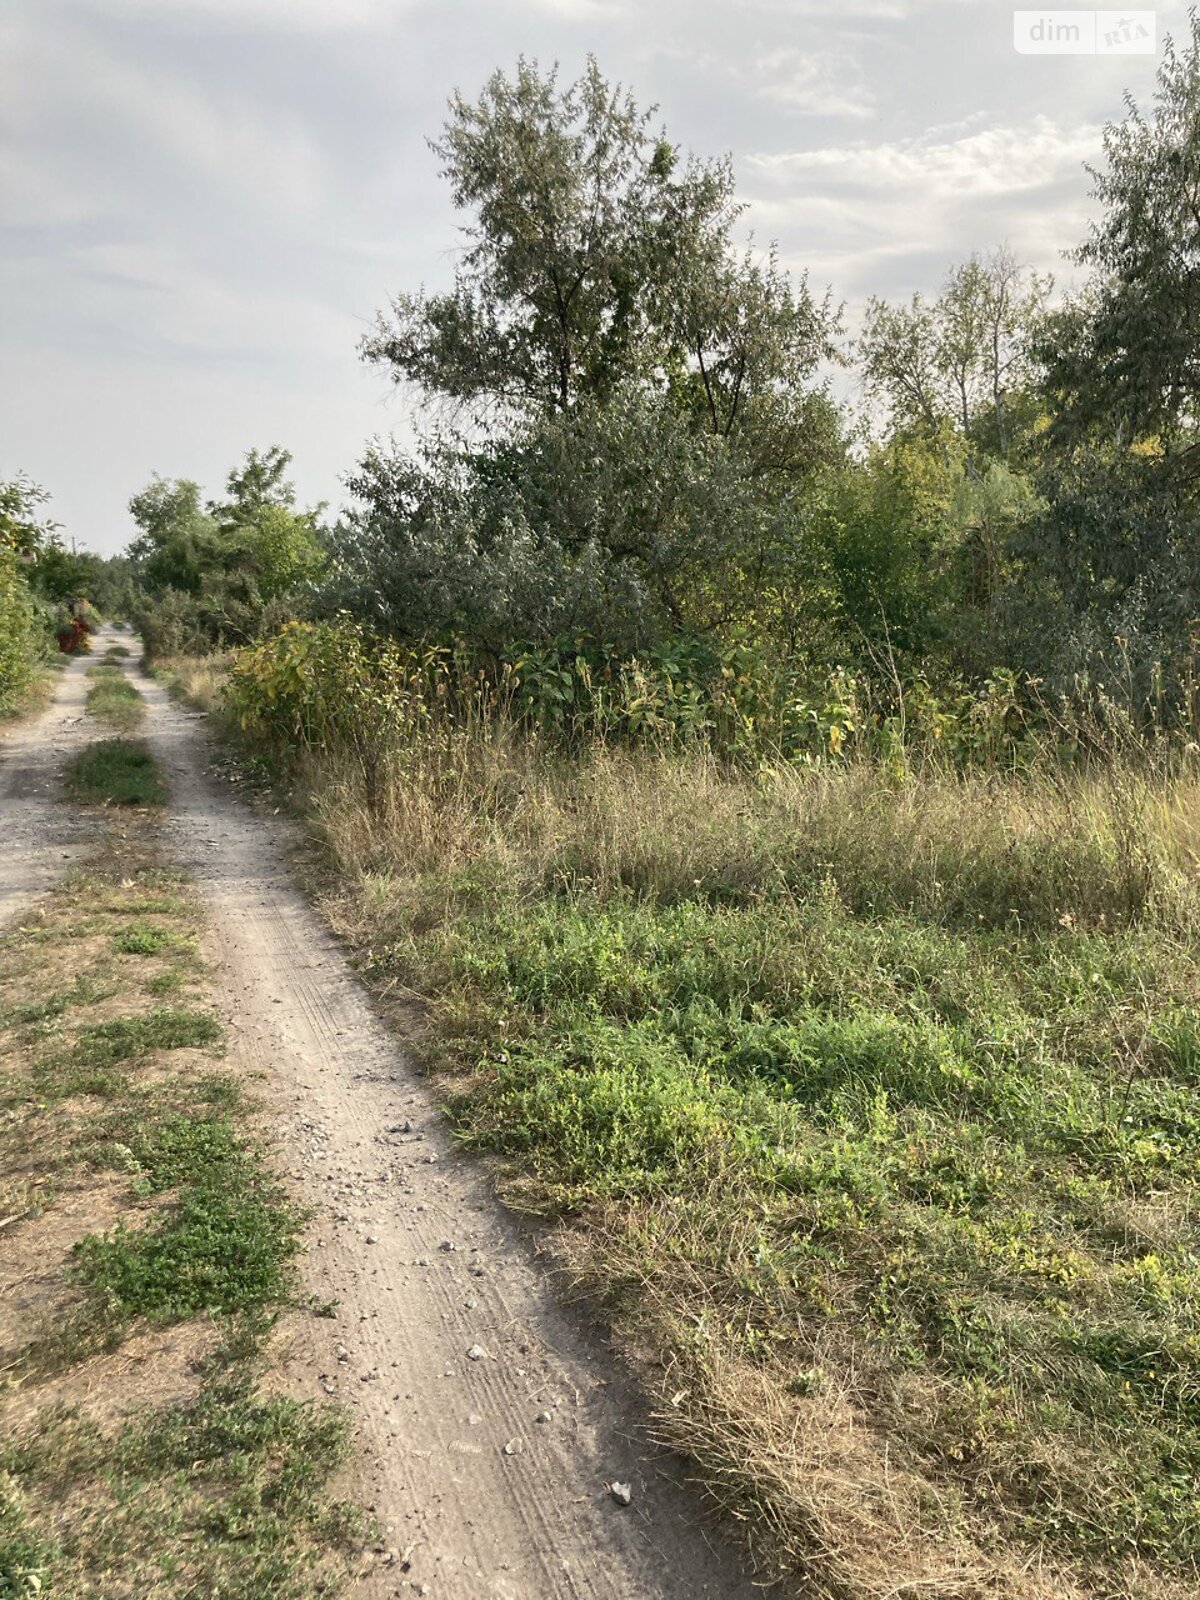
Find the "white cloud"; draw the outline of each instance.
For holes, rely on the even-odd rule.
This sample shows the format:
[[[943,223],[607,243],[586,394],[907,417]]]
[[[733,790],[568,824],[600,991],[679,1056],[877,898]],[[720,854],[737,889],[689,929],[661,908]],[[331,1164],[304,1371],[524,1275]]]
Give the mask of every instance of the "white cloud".
[[[846,190],[910,190],[919,183],[921,205],[952,199],[994,197],[1045,187],[1098,153],[1101,130],[1095,123],[1063,128],[1046,116],[1037,116],[1028,125],[977,129],[952,140],[940,136],[941,129],[908,140],[826,147],[808,151],[750,155],[746,164],[773,183],[836,182]]]
[[[159,26],[214,26],[245,31],[271,28],[289,32],[313,29],[347,30],[386,27],[420,4],[422,0],[83,0],[82,10],[108,19],[148,20]]]
[[[757,57],[750,74],[759,92],[768,99],[794,110],[813,115],[869,118],[875,114],[875,97],[865,81],[861,67],[854,57],[842,51],[813,51],[790,47]]]
[[[1093,122],[1064,127],[1041,115],[1022,125],[933,130],[912,139],[846,144],[780,154],[762,153],[747,159],[752,219],[760,236],[779,236],[786,257],[812,268],[813,276],[849,293],[897,292],[896,278],[907,279],[905,290],[933,287],[951,263],[1004,241],[1039,268],[1062,274],[1061,252],[1079,242],[1087,222],[1089,182],[1082,164],[1098,156],[1101,129]],[[928,282],[912,281],[914,263],[923,263]]]
[[[277,30],[283,32],[326,31],[342,33],[358,30],[391,30],[395,24],[432,3],[450,5],[453,0],[77,0],[84,10],[108,18],[143,19],[165,27],[217,27],[232,31]],[[623,13],[628,9],[628,0],[528,0],[529,9],[590,19]]]

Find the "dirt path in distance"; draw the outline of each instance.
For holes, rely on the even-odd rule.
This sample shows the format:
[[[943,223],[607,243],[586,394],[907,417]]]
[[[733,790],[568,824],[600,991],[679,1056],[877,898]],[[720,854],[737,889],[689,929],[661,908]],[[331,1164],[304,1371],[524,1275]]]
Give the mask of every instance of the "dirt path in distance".
[[[172,801],[163,839],[196,880],[209,909],[216,1000],[228,1029],[230,1063],[264,1075],[285,1169],[317,1214],[304,1275],[315,1297],[338,1302],[335,1319],[308,1318],[298,1351],[303,1393],[336,1396],[353,1408],[360,1451],[359,1491],[380,1520],[385,1548],[350,1592],[358,1600],[428,1595],[433,1600],[682,1600],[760,1595],[716,1534],[701,1525],[695,1496],[668,1462],[639,1441],[634,1412],[609,1353],[557,1305],[525,1239],[489,1193],[477,1164],[455,1149],[430,1096],[372,1010],[335,942],[291,881],[281,827],[251,812],[209,773],[209,751],[196,715],[172,703],[161,687],[134,675],[150,706],[143,733],[168,775]],[[615,1480],[632,1486],[632,1505],[619,1506],[608,1487]]]
[[[44,712],[0,735],[0,928],[51,887],[96,833],[93,824],[76,808],[61,802],[61,770],[72,753],[90,740],[104,733],[85,713],[84,703],[89,686],[85,671],[100,655],[69,657],[55,685],[55,699]],[[109,634],[106,642],[131,642],[126,636]]]

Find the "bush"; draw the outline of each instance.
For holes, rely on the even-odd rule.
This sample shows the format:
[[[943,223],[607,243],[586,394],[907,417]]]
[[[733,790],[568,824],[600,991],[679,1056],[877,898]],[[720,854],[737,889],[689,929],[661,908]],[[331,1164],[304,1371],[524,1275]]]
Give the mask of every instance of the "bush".
[[[451,728],[506,723],[520,734],[578,750],[593,741],[704,748],[728,760],[824,763],[871,751],[901,776],[914,756],[946,765],[1013,764],[1032,748],[1033,719],[1014,675],[999,672],[974,691],[958,679],[936,689],[922,676],[886,688],[841,669],[814,684],[761,648],[678,636],[638,656],[617,657],[595,642],[576,638],[541,647],[516,645],[496,656],[464,646],[405,646],[377,636],[345,617],[330,623],[288,624],[274,637],[234,658],[226,700],[241,729],[268,753],[287,762],[302,754],[346,752],[358,763],[374,791],[383,759],[414,738]]]
[[[42,653],[42,641],[37,608],[26,582],[15,546],[5,537],[0,539],[0,714],[12,712],[16,708],[21,694],[31,680],[36,664]]]

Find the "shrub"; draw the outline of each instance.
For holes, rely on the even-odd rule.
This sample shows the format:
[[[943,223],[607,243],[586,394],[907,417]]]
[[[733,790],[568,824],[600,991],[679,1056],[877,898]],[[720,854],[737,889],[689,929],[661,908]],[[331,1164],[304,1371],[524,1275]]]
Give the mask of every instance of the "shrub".
[[[0,713],[11,711],[30,680],[41,651],[41,644],[36,607],[25,579],[15,545],[4,536],[0,536]]]

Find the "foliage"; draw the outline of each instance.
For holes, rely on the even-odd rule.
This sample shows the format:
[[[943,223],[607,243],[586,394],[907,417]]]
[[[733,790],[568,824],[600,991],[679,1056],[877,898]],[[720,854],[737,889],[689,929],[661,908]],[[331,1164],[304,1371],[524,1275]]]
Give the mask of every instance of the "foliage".
[[[815,611],[811,547],[818,467],[837,452],[837,431],[831,408],[816,396],[807,403],[809,458],[768,479],[736,440],[698,428],[669,399],[629,391],[608,408],[584,404],[568,419],[553,417],[489,448],[466,451],[449,444],[433,445],[422,459],[371,450],[349,484],[359,502],[338,531],[325,606],[350,610],[406,640],[463,637],[495,650],[518,638],[545,640],[564,633],[591,633],[626,649],[643,649],[681,631],[720,635],[748,626],[771,632],[794,630],[796,611]]]
[[[251,449],[243,466],[230,471],[226,485],[228,500],[202,505],[200,486],[189,480],[156,478],[130,501],[130,512],[142,532],[128,550],[147,598],[139,610],[139,624],[157,648],[171,652],[249,640],[287,614],[290,602],[315,579],[323,565],[318,509],[296,510],[293,487],[285,478],[290,455],[275,446],[263,454]]]
[[[1194,442],[1200,382],[1193,332],[1200,303],[1200,225],[1194,200],[1200,177],[1200,18],[1193,10],[1184,47],[1164,41],[1153,111],[1146,116],[1128,96],[1126,118],[1105,128],[1105,167],[1092,173],[1100,214],[1075,258],[1093,271],[1085,291],[1049,321],[1043,344],[1048,386],[1058,404],[1057,427],[1068,436],[1129,442],[1152,438],[1185,454]]]
[[[939,689],[920,676],[892,684],[887,693],[842,668],[814,681],[744,643],[718,648],[710,640],[676,638],[640,656],[623,657],[586,638],[514,647],[499,658],[482,658],[465,646],[404,648],[345,619],[333,624],[289,624],[274,638],[233,658],[223,697],[224,708],[259,755],[292,766],[327,757],[352,760],[374,809],[389,804],[393,783],[434,755],[462,728],[487,728],[578,750],[598,739],[608,744],[709,752],[748,767],[779,760],[819,766],[873,755],[900,779],[914,762],[929,761],[957,768],[1021,764],[1033,754],[1044,731],[1040,716],[1011,674],[996,673],[977,688],[950,678]]]
[[[21,472],[13,479],[0,483],[0,546],[5,545],[27,557],[33,556],[53,543],[59,526],[40,509],[51,499],[48,491]]]
[[[685,161],[623,88],[606,83],[593,58],[579,81],[565,87],[522,58],[512,79],[497,71],[474,105],[456,94],[442,141],[433,143],[456,206],[472,213],[454,289],[446,295],[401,295],[362,346],[367,359],[387,365],[397,380],[484,409],[537,417],[605,399],[628,386],[661,384],[664,374],[704,390],[703,414],[715,431],[731,431],[743,399],[808,378],[832,331],[828,312],[775,267],[734,258],[729,235],[738,214],[729,162]]]
[[[42,632],[17,549],[8,534],[0,534],[0,716],[12,712],[16,707],[22,692],[29,684],[41,652]]]
[[[835,409],[818,379],[820,363],[833,358],[838,315],[782,269],[775,252],[737,251],[731,234],[739,213],[728,162],[684,161],[625,92],[606,83],[593,61],[578,83],[565,87],[524,60],[511,80],[497,73],[475,105],[456,96],[440,153],[456,205],[472,213],[455,289],[444,297],[401,296],[363,352],[425,395],[464,403],[475,426],[465,437],[428,437],[412,456],[371,450],[350,485],[359,502],[335,533],[327,609],[348,607],[404,639],[465,637],[495,650],[515,639],[590,632],[626,649],[644,649],[679,631],[727,632],[752,620],[761,633],[788,626],[801,593],[812,610],[804,562],[810,505],[819,471],[845,453]]]

